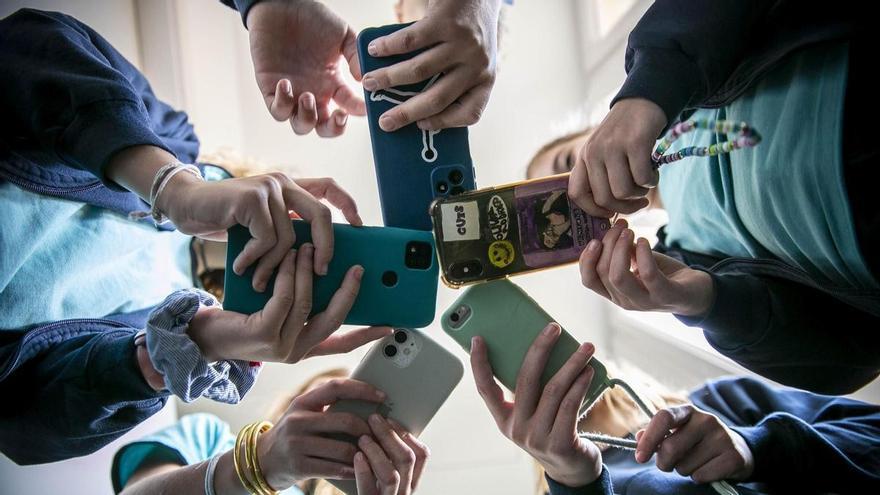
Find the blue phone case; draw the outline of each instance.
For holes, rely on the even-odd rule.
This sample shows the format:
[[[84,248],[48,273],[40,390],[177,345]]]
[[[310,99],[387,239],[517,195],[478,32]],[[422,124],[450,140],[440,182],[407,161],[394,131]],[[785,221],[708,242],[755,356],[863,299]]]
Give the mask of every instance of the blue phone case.
[[[334,256],[329,266],[327,275],[315,278],[313,292],[312,315],[323,312],[351,266],[358,264],[365,268],[358,296],[344,323],[354,325],[384,325],[416,328],[428,326],[434,319],[438,281],[438,266],[433,238],[430,232],[383,227],[356,227],[345,224],[334,224]],[[261,310],[272,295],[274,276],[263,294],[252,289],[253,265],[240,277],[233,272],[231,265],[251,236],[245,227],[237,226],[229,229],[223,305],[225,309],[248,314]],[[292,220],[296,238],[296,247],[311,240],[310,225],[303,220]],[[406,262],[414,241],[418,244],[425,269],[408,267]]]
[[[423,91],[438,80],[439,75],[420,83],[371,92],[365,90],[366,108],[384,222],[386,226],[420,230],[431,230],[432,226],[428,211],[433,199],[475,189],[475,174],[469,150],[468,131],[466,127],[444,129],[440,131],[422,131],[414,123],[392,132],[385,132],[378,125],[379,118],[383,113]],[[373,40],[408,26],[408,23],[364,29],[358,36],[358,51],[363,74],[412,58],[420,52],[377,58],[368,55],[367,46]]]

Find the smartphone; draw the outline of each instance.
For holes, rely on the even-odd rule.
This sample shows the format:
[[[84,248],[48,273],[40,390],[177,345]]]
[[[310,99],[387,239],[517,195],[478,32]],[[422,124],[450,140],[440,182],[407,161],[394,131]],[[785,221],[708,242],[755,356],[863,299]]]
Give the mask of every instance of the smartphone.
[[[333,224],[334,240],[334,253],[326,276],[315,276],[313,290],[312,315],[324,311],[350,267],[357,264],[365,267],[358,296],[344,323],[355,325],[385,325],[417,328],[429,325],[434,320],[438,279],[438,268],[435,260],[434,243],[430,232],[382,227],[357,227],[345,224]],[[271,297],[274,284],[274,274],[264,293],[257,293],[252,287],[253,265],[241,277],[232,271],[232,263],[251,238],[247,229],[240,225],[229,229],[228,236],[223,305],[225,309],[247,314],[261,310]],[[291,220],[296,239],[295,248],[311,240],[310,224],[301,220]]]
[[[611,226],[610,219],[590,216],[569,199],[567,194],[569,173],[476,190],[458,196],[439,199],[433,203],[430,210],[444,284],[452,288],[548,268],[577,261],[581,253],[591,239],[601,239]]]
[[[481,336],[487,344],[489,362],[497,379],[511,391],[515,390],[517,377],[528,350],[537,336],[553,319],[520,287],[506,279],[471,286],[442,314],[441,325],[444,331],[469,353],[473,336]],[[580,344],[564,329],[551,353],[541,377],[542,388],[550,380],[577,349]],[[594,377],[582,403],[580,413],[585,412],[599,397],[604,391],[612,386],[604,365],[594,357],[589,364],[594,370]]]
[[[475,189],[475,174],[469,150],[468,131],[466,127],[444,129],[439,131],[420,130],[414,123],[392,132],[383,131],[378,124],[380,116],[387,111],[430,88],[443,76],[439,74],[418,83],[376,91],[365,91],[366,109],[383,219],[386,226],[429,231],[432,225],[427,211],[434,199],[458,194]],[[421,52],[379,58],[370,56],[366,48],[374,39],[390,34],[410,24],[397,24],[365,29],[359,34],[357,44],[362,73],[368,72],[412,58]]]
[[[403,328],[395,328],[394,333],[374,344],[353,372],[351,378],[371,384],[388,394],[383,404],[354,400],[342,400],[330,406],[329,411],[352,413],[365,419],[377,412],[381,415],[394,420],[415,436],[420,435],[463,377],[463,365],[454,355],[421,331]],[[357,494],[355,481],[351,480],[328,480],[349,495]]]

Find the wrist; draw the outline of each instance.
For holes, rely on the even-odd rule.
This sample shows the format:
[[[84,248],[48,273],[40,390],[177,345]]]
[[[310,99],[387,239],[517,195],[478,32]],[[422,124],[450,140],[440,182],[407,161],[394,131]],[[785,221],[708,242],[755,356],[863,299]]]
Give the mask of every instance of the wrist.
[[[693,279],[691,283],[693,288],[686,293],[685,301],[679,307],[674,310],[675,314],[691,318],[701,318],[706,316],[711,309],[714,302],[715,296],[714,284],[711,275],[701,270],[690,269],[693,273],[691,274]]]
[[[624,112],[635,119],[634,121],[640,122],[654,134],[658,136],[666,126],[668,121],[666,115],[661,107],[656,103],[648,99],[639,97],[630,97],[616,101],[611,108],[612,111],[616,110],[620,112]]]
[[[170,178],[162,191],[155,199],[155,204],[152,206],[167,217],[179,228],[181,228],[182,220],[188,217],[185,205],[181,204],[180,199],[189,197],[190,190],[194,186],[205,182],[200,178],[192,174],[184,172],[175,174]]]
[[[153,365],[145,345],[136,345],[136,358],[138,366],[146,383],[154,390],[158,392],[165,388],[164,378],[163,375],[158,372]]]
[[[217,306],[202,306],[197,311],[188,325],[187,334],[192,341],[196,344],[207,362],[214,362],[226,359],[230,359],[223,351],[223,347],[219,341],[221,336],[220,332],[216,332],[212,336],[210,330],[214,325],[217,317],[222,317],[222,309]]]
[[[272,454],[272,446],[275,440],[274,433],[277,429],[274,427],[264,434],[259,436],[257,440],[257,456],[261,471],[268,485],[277,491],[283,491],[293,485],[296,481],[289,476],[284,469],[275,462],[275,458]]]
[[[156,173],[166,164],[176,161],[174,155],[158,147],[147,145],[139,145],[126,148],[112,156],[105,170],[107,178],[139,196],[146,201],[150,201],[151,186]]]
[[[597,480],[602,472],[602,467],[601,458],[597,458],[593,461],[588,461],[568,468],[564,467],[549,467],[545,466],[545,470],[548,476],[558,483],[573,488],[583,487],[591,484]]]

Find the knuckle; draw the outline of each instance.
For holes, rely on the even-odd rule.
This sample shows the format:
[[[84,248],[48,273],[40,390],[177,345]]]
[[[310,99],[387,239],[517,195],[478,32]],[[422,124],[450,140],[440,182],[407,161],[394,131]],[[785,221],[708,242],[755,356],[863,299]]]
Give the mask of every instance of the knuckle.
[[[482,117],[484,109],[481,105],[473,105],[465,110],[464,121],[465,125],[471,125],[475,124],[480,121]]]
[[[385,486],[397,486],[400,481],[400,474],[396,471],[392,470],[381,475],[380,480]]]
[[[413,64],[411,69],[413,77],[419,80],[429,79],[434,74],[431,74],[430,68],[423,62],[417,62]]]
[[[556,397],[562,393],[562,387],[557,383],[553,381],[547,384],[544,388],[544,392],[547,396],[552,397]]]
[[[400,41],[401,46],[404,51],[411,51],[417,48],[417,38],[415,34],[411,31],[405,31],[402,35]]]

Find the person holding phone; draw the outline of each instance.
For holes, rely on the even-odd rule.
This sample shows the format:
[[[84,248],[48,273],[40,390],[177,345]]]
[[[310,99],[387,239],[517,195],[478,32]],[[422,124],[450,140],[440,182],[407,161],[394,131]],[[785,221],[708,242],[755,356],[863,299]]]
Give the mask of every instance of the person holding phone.
[[[790,389],[769,386],[757,380],[742,378],[714,380],[690,393],[686,403],[669,398],[654,403],[667,404],[650,419],[642,422],[626,421],[636,408],[629,403],[609,417],[609,399],[603,399],[580,420],[577,411],[592,379],[593,369],[588,365],[595,350],[591,343],[582,344],[544,387],[540,386],[542,373],[562,330],[552,322],[535,338],[520,369],[513,401],[508,401],[493,376],[486,344],[480,337],[474,337],[471,346],[471,364],[477,389],[502,434],[535,458],[545,471],[550,495],[586,494],[716,494],[707,483],[722,480],[735,481],[740,494],[807,493],[863,493],[880,489],[880,459],[874,454],[880,444],[880,406]],[[626,451],[605,450],[578,435],[579,431],[594,431],[600,427],[610,429],[601,433],[632,437],[638,441],[635,456]]]
[[[14,69],[0,73],[0,98],[6,111],[0,129],[0,325],[0,392],[18,402],[1,413],[0,450],[15,462],[25,464],[55,461],[94,452],[162,408],[172,393],[189,402],[203,395],[224,402],[238,402],[250,389],[264,361],[294,363],[313,355],[345,352],[390,333],[381,326],[334,336],[356,298],[363,268],[350,266],[326,311],[309,318],[313,275],[325,272],[334,251],[329,209],[320,203],[323,197],[340,208],[351,223],[361,224],[353,199],[331,179],[295,180],[279,173],[207,183],[201,177],[211,166],[193,166],[200,146],[186,115],[157,99],[144,76],[95,31],[68,15],[24,9],[0,21],[0,64]],[[192,289],[186,234],[217,238],[239,222],[248,228],[255,238],[236,260],[236,270],[255,265],[254,288],[263,291],[277,269],[273,298],[264,311],[248,316],[222,310],[214,298]],[[311,221],[313,242],[294,251],[289,215],[291,209]]]
[[[269,486],[286,495],[339,495],[343,493],[320,478],[356,480],[359,495],[407,495],[415,491],[429,455],[427,447],[413,436],[387,420],[367,421],[350,413],[326,411],[325,407],[341,400],[357,400],[372,404],[384,400],[382,392],[363,382],[349,379],[347,369],[332,369],[314,376],[292,395],[279,397],[267,416],[276,425],[257,438],[257,460]],[[233,460],[236,437],[222,420],[210,414],[194,414],[182,417],[175,425],[120,448],[115,455],[111,473],[115,492],[127,495],[150,494],[165,491],[181,494],[204,494],[208,486],[216,495],[248,494],[237,474]],[[362,438],[358,445],[326,437],[336,433]]]
[[[823,11],[792,1],[738,1],[698,2],[665,0],[654,2],[629,36],[626,61],[627,77],[604,120],[581,143],[576,155],[566,145],[565,159],[553,171],[571,170],[569,193],[574,201],[592,215],[630,214],[648,205],[647,193],[657,187],[670,218],[653,253],[645,240],[637,240],[625,226],[615,230],[601,242],[593,242],[580,259],[585,286],[626,309],[671,312],[687,325],[701,327],[712,346],[745,367],[781,383],[824,393],[850,393],[880,375],[880,336],[873,330],[880,321],[880,257],[878,206],[872,187],[878,180],[878,147],[868,130],[878,107],[869,83],[875,45],[867,21],[871,16],[854,2]],[[714,157],[696,157],[655,168],[650,157],[656,141],[672,124],[689,119],[746,121],[766,138],[756,147]],[[681,146],[718,144],[730,139],[723,134],[699,130],[678,139]]]

